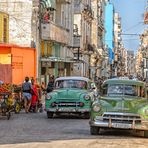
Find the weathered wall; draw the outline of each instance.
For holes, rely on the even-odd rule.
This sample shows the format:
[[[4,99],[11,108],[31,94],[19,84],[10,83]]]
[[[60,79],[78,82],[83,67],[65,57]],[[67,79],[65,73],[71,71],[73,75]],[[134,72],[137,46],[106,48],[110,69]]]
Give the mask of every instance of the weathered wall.
[[[3,11],[9,14],[10,18],[9,16],[9,43],[11,43],[23,46],[29,46],[30,48],[31,40],[31,25],[32,7],[32,0],[0,0],[0,11]]]
[[[0,57],[6,57],[0,59],[0,79],[1,80],[8,83],[19,84],[23,82],[25,77],[26,76],[30,77],[34,77],[36,80],[36,51],[34,48],[22,47],[11,45],[0,44]]]
[[[0,80],[1,80],[6,83],[11,83],[12,81],[12,75],[11,64],[0,64]]]

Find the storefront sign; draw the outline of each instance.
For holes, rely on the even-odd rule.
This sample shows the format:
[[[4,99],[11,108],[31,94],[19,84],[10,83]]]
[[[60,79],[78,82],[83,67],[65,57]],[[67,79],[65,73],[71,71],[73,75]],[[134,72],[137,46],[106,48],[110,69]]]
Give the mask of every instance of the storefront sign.
[[[23,69],[23,63],[21,62],[12,62],[12,69]]]

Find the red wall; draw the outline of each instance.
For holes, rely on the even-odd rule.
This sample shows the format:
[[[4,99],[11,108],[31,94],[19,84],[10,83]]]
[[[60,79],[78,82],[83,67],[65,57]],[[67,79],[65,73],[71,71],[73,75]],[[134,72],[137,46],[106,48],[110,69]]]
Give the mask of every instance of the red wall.
[[[11,83],[12,81],[12,72],[11,65],[9,64],[0,64],[0,80],[1,80],[6,83]]]

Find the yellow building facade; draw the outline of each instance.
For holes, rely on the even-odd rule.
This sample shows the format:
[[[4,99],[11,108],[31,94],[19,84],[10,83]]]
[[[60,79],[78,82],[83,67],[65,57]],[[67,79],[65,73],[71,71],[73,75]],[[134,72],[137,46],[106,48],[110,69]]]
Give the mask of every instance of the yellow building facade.
[[[9,15],[6,13],[0,11],[0,43],[8,43],[9,41]]]

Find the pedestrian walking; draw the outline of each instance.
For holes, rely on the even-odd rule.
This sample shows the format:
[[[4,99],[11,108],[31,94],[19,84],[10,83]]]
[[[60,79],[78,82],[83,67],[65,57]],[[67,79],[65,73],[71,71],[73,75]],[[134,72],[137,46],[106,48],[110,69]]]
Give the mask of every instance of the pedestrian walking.
[[[47,93],[52,91],[54,86],[54,76],[52,74],[49,79],[49,81],[47,87]]]
[[[35,84],[35,80],[32,78],[31,80],[32,88],[31,92],[32,96],[31,102],[30,111],[37,112],[37,107],[36,109],[38,102],[38,95],[37,86]]]
[[[25,80],[23,84],[22,85],[22,92],[24,103],[25,111],[27,114],[30,108],[32,96],[31,93],[32,87],[30,82],[29,81],[29,77],[25,77]]]

